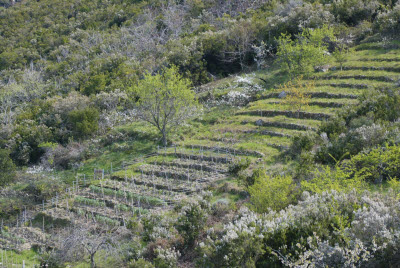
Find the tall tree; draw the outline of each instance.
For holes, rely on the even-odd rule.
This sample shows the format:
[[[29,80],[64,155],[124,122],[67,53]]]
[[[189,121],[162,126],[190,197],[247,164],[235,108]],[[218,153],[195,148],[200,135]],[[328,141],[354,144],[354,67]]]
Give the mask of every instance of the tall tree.
[[[144,74],[144,79],[140,80],[134,90],[138,99],[137,106],[138,117],[154,126],[161,132],[163,145],[167,146],[167,136],[171,129],[182,124],[188,119],[196,115],[198,110],[199,106],[194,93],[191,89],[191,84],[189,80],[182,77],[178,72],[177,67],[173,66],[170,68],[165,68],[159,73],[155,75],[148,73]]]

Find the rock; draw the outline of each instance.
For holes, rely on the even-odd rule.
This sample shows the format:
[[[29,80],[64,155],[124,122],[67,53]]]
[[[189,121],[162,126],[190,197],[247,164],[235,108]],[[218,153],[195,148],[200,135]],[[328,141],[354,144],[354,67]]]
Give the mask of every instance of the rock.
[[[319,66],[315,67],[315,71],[320,72],[325,72],[329,71],[330,65],[321,65],[323,66]]]
[[[286,97],[287,95],[288,94],[284,91],[280,92],[282,93],[279,93],[278,97],[281,98],[281,99]]]
[[[260,119],[256,121],[255,124],[255,125],[260,126],[262,126],[264,122],[262,122],[264,121]]]

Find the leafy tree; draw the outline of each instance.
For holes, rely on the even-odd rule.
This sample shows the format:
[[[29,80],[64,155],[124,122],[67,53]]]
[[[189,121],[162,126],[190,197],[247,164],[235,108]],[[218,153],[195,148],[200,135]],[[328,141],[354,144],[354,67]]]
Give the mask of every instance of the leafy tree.
[[[278,47],[277,54],[281,69],[289,72],[292,77],[298,74],[303,74],[307,75],[313,71],[315,67],[325,63],[327,59],[326,55],[327,47],[327,43],[334,40],[333,29],[325,26],[320,29],[310,30],[312,29],[306,29],[297,39],[293,40],[291,35],[282,33],[280,37],[277,39]]]
[[[346,46],[342,44],[340,44],[335,50],[333,53],[333,57],[334,57],[337,63],[339,63],[341,71],[342,69],[343,71],[343,62],[344,64],[347,60],[347,54],[348,52]]]
[[[162,136],[162,143],[167,146],[167,136],[172,127],[176,127],[182,124],[188,119],[194,116],[198,110],[199,106],[194,93],[190,88],[191,84],[189,80],[182,77],[178,72],[177,67],[164,68],[161,73],[154,75],[147,73],[144,75],[144,79],[140,80],[134,90],[138,99],[137,108],[139,118],[155,126],[160,132]]]
[[[4,185],[12,181],[15,177],[15,166],[9,155],[9,151],[2,149],[0,149],[0,185]]]

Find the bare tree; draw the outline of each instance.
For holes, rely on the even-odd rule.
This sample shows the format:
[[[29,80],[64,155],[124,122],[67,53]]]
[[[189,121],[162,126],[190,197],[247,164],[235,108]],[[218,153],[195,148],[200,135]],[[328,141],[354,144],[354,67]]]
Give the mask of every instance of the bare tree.
[[[115,256],[117,252],[117,243],[121,237],[121,232],[116,227],[115,229],[99,228],[94,226],[90,227],[81,227],[75,226],[73,229],[65,230],[64,233],[60,234],[58,238],[59,240],[57,254],[62,262],[82,260],[85,256],[89,256],[90,262],[92,268],[96,268],[95,257],[96,253],[100,251],[104,251],[106,255],[110,256],[113,255]]]

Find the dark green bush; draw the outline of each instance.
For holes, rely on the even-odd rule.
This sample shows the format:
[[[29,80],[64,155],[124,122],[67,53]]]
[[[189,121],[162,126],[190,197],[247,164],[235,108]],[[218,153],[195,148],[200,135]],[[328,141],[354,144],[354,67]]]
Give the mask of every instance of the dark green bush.
[[[16,173],[15,172],[16,168],[11,158],[10,157],[10,153],[8,150],[0,149],[0,186],[1,186],[5,185],[13,181],[15,178]]]
[[[249,158],[245,158],[243,159],[235,160],[231,165],[230,163],[229,169],[229,173],[233,174],[234,175],[238,175],[239,173],[239,172],[243,171],[249,167],[251,163],[251,161]]]
[[[68,115],[71,128],[76,138],[81,137],[87,137],[93,135],[98,129],[99,112],[96,108],[88,107],[81,110],[75,110],[71,111]]]

